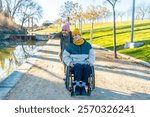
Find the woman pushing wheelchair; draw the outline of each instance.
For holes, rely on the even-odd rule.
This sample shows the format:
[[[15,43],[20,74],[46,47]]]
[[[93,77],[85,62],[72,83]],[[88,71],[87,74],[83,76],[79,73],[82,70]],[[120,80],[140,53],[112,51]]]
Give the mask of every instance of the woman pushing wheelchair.
[[[95,57],[94,52],[92,47],[85,39],[81,38],[81,36],[79,31],[80,30],[76,28],[72,33],[73,41],[73,43],[70,43],[68,47],[63,51],[63,60],[66,65],[70,67],[74,72],[75,90],[75,95],[87,95],[87,93],[85,87],[88,82],[88,79],[92,73],[91,65],[92,66],[94,65]]]

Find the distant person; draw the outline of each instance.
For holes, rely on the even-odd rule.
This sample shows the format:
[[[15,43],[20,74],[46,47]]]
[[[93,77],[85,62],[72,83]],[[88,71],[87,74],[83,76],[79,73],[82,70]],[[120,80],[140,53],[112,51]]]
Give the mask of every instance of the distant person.
[[[73,39],[73,43],[70,44],[63,52],[63,60],[66,65],[71,67],[74,72],[74,79],[76,84],[75,85],[75,94],[78,95],[84,95],[88,94],[86,92],[85,86],[88,82],[88,79],[92,73],[91,65],[92,66],[93,66],[95,59],[94,51],[91,45],[85,39],[81,38],[81,36],[79,31],[80,30],[76,28],[72,33]],[[82,81],[81,83],[80,85],[80,81]]]

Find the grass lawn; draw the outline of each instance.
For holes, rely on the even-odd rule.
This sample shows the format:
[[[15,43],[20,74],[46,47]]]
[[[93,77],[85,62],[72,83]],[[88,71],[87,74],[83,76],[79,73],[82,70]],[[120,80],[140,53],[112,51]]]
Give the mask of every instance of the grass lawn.
[[[124,45],[126,42],[130,42],[131,28],[131,22],[118,22],[116,26],[117,28],[116,32],[117,34],[117,51],[124,54],[140,59],[145,61],[150,62],[150,19],[149,21],[144,20],[146,21],[135,21],[135,25],[134,42],[138,42],[142,41],[146,44],[143,46],[138,48],[130,49],[124,49]],[[108,49],[113,50],[113,27],[112,29],[113,24],[111,23],[95,23],[94,25],[94,29],[93,40],[92,42],[97,45],[104,47]],[[90,34],[90,29],[88,25],[87,26],[85,25],[83,32],[83,33],[82,37],[87,39],[89,41]]]
[[[146,44],[143,46],[138,48],[130,49],[124,49],[123,47],[126,42],[130,42],[131,28],[131,21],[123,22],[117,22],[116,26],[117,28],[116,32],[117,34],[117,51],[124,54],[140,59],[145,61],[150,62],[150,20],[145,20],[141,21],[135,21],[135,25],[134,42],[137,42],[142,41]],[[113,23],[110,23],[106,22],[108,23],[95,23],[94,26],[93,43],[100,46],[104,47],[108,49],[113,50]],[[90,34],[90,30],[91,24],[83,24],[83,32],[82,37],[88,40],[89,42]],[[56,28],[50,29],[51,28],[43,30],[41,31],[44,32],[54,32],[60,31],[60,28]],[[74,29],[74,26],[71,26],[71,30]]]

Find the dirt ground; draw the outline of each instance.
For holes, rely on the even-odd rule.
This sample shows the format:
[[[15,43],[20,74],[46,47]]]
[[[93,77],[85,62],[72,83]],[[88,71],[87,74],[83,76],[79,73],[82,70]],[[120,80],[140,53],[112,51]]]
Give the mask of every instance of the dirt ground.
[[[113,53],[97,47],[94,47],[96,56],[95,68],[96,86],[95,90],[92,92],[91,96],[83,96],[71,97],[69,92],[66,90],[65,85],[63,80],[64,76],[63,71],[63,64],[60,62],[58,54],[60,48],[58,39],[52,39],[54,40],[49,40],[47,44],[35,55],[32,57],[37,59],[35,63],[28,61],[27,64],[33,64],[33,66],[29,69],[27,73],[25,73],[21,79],[8,94],[5,98],[7,100],[63,100],[90,100],[150,100],[150,68],[144,66],[130,60],[122,58],[121,56],[117,57],[120,59],[114,60],[113,57]]]

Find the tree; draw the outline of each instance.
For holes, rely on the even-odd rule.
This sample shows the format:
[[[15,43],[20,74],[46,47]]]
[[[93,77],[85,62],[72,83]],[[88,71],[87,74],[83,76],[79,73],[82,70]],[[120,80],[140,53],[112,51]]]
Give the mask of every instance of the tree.
[[[144,19],[146,15],[147,14],[148,14],[149,9],[149,5],[147,3],[144,2],[140,3],[138,6],[137,4],[136,11],[137,17],[138,15],[140,19],[143,20],[144,20]]]
[[[118,11],[117,14],[118,17],[120,17],[120,21],[122,21],[122,19],[125,14],[126,13],[122,11]]]
[[[27,1],[26,2],[20,9],[20,10],[19,14],[21,23],[21,27],[22,29],[24,24],[27,20],[28,21],[29,18],[32,18],[33,21],[35,19],[36,20],[42,17],[42,13],[43,13],[41,6],[39,6],[36,2],[29,0]]]
[[[60,28],[63,23],[62,19],[56,19],[54,22],[54,23],[57,27],[57,33],[59,30],[59,26]]]
[[[0,12],[4,11],[3,10],[3,2],[4,1],[0,0]]]
[[[103,21],[103,18],[106,22],[107,20],[111,15],[111,12],[110,11],[107,7],[103,6],[97,6],[98,13],[98,17],[102,19]]]
[[[87,13],[87,18],[90,19],[91,19],[92,23],[91,21],[91,25],[90,38],[90,43],[92,44],[93,33],[94,27],[94,21],[98,16],[98,12],[96,7],[92,5],[88,7],[87,6],[86,15]]]
[[[14,20],[16,20],[16,19],[21,21],[21,28],[22,28],[25,22],[30,18],[34,19],[35,20],[39,19],[42,15],[42,10],[41,6],[39,6],[37,2],[35,2],[32,0],[3,0],[4,2],[5,9],[5,13]]]
[[[69,23],[73,10],[73,9],[76,4],[76,3],[71,2],[73,1],[67,1],[67,3],[66,1],[62,7],[61,5],[61,9],[59,15],[60,13],[60,15],[63,19],[67,19]]]
[[[5,4],[6,4],[5,7],[6,10],[9,15],[13,20],[15,16],[17,14],[20,9],[24,4],[25,3],[30,0],[4,0]]]
[[[114,45],[114,58],[117,58],[116,47],[116,17],[115,6],[118,0],[105,0],[112,6],[113,14],[113,31]]]
[[[54,22],[54,24],[56,24],[60,26],[60,28],[63,22],[62,19],[56,19]]]
[[[81,34],[82,32],[82,21],[83,15],[82,17],[83,10],[82,6],[77,3],[76,3],[73,9],[72,15],[74,20],[75,20],[75,28],[76,26],[76,20],[78,20],[79,24],[79,29]]]
[[[150,8],[148,10],[148,17],[150,20]],[[150,6],[150,4],[148,5]]]

